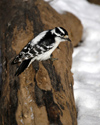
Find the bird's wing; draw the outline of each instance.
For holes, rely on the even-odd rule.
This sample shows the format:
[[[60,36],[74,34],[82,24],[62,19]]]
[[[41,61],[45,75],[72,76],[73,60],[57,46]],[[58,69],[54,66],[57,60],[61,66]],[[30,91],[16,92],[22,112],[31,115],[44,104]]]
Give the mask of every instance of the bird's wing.
[[[54,41],[50,36],[50,34],[45,35],[46,37],[42,37],[45,36],[42,34],[46,34],[46,32],[42,32],[41,35],[39,35],[36,37],[30,42],[25,46],[19,54],[19,55],[16,56],[12,62],[12,64],[15,64],[23,61],[26,60],[33,58],[37,56],[46,52],[47,51],[48,51],[53,48]],[[37,38],[38,37],[40,38]]]
[[[32,48],[31,42],[29,42],[22,50],[17,56],[13,59],[12,64],[14,64],[24,61],[22,60],[26,60],[34,57],[34,54],[29,53],[29,52]]]
[[[43,39],[40,39],[38,43],[33,46],[29,51],[29,54],[33,56],[34,57],[35,57],[48,51],[53,48],[54,44],[54,40],[55,39],[51,38],[50,33],[48,36],[48,33],[44,35],[46,36],[41,38]]]

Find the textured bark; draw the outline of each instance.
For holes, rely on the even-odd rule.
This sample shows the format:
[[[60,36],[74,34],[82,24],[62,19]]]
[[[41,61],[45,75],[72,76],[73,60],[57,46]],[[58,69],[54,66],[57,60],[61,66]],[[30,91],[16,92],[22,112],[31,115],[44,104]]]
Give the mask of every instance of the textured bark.
[[[14,76],[16,69],[19,66],[17,65],[12,66],[11,63],[12,60],[30,40],[42,31],[46,29],[53,28],[58,25],[54,18],[54,23],[49,25],[45,22],[46,16],[44,19],[41,10],[43,9],[43,3],[47,5],[47,3],[37,1],[35,0],[10,0],[6,1],[0,2],[0,6],[1,20],[0,24],[4,24],[0,26],[1,31],[0,32],[1,40],[0,38],[2,49],[2,88],[0,100],[0,125],[23,125],[21,124],[30,125],[50,125],[48,124],[57,125],[77,125],[76,116],[76,112],[74,99],[73,94],[73,79],[71,71],[70,72],[72,61],[72,55],[73,47],[71,43],[61,43],[59,47],[53,52],[53,57],[57,58],[59,59],[53,62],[49,60],[40,62],[35,62],[26,70],[18,77]],[[56,16],[57,14],[48,4],[47,10],[49,9],[51,16],[54,12]],[[51,9],[53,13],[51,15]],[[45,11],[44,15],[47,13]],[[69,34],[71,34],[70,32],[69,30]],[[52,17],[51,21],[53,20]],[[58,24],[61,25],[63,24]]]

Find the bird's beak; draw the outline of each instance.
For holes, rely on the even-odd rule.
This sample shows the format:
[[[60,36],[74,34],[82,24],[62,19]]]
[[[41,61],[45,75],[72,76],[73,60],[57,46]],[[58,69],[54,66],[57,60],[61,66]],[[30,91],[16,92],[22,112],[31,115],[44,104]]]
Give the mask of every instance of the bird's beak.
[[[70,42],[72,41],[68,38],[65,39]]]
[[[68,35],[65,35],[64,38],[66,40],[70,42],[72,41],[68,38]]]

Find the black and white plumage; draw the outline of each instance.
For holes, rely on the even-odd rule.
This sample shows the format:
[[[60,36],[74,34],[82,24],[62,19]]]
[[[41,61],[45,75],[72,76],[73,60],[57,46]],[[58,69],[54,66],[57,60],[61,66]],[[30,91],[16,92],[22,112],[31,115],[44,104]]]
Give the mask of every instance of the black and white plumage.
[[[54,29],[45,31],[42,32],[29,42],[22,50],[19,54],[19,55],[16,56],[12,62],[12,64],[15,64],[21,62],[21,64],[17,70],[15,74],[16,75],[18,76],[20,74],[35,60],[40,60],[40,61],[49,59],[53,51],[57,48],[60,43],[61,42],[66,41],[70,41],[69,36],[68,38],[68,33],[64,28],[60,27],[55,27]]]

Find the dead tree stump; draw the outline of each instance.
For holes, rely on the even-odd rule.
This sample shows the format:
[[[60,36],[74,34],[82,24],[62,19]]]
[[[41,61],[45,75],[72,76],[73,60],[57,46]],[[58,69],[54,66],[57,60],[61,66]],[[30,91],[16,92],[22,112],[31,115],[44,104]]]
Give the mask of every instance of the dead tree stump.
[[[7,1],[0,1],[0,15],[1,13],[0,22],[0,34],[1,38],[0,38],[2,53],[2,82],[0,98],[0,125],[77,125],[76,118],[76,113],[74,100],[73,95],[73,79],[71,71],[70,72],[72,61],[72,52],[73,48],[72,44],[65,43],[61,43],[59,47],[55,51],[52,56],[59,59],[53,62],[49,60],[40,62],[35,62],[26,70],[18,77],[14,76],[16,69],[19,65],[11,65],[12,60],[22,49],[30,40],[41,32],[45,29],[45,23],[41,19],[40,12],[36,0],[9,0]],[[33,69],[35,68],[39,69],[36,71]]]

